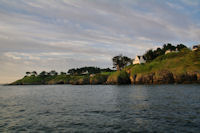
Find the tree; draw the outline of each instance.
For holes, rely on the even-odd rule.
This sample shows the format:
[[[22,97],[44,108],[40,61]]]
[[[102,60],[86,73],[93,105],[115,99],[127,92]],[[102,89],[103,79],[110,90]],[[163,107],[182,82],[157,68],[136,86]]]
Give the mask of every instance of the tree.
[[[157,57],[164,54],[164,52],[161,48],[157,48],[156,51],[154,51],[155,56]]]
[[[54,70],[51,70],[50,73],[51,76],[55,76],[59,74]]]
[[[66,73],[64,72],[60,72],[60,75],[66,75]]]
[[[179,51],[184,48],[188,48],[184,45],[182,44],[180,44],[176,46],[171,45],[173,44],[167,43],[169,44],[164,44],[162,48],[158,48],[155,50],[151,50],[153,49],[148,50],[143,56],[146,58],[147,62],[149,62],[153,60],[157,57],[165,54],[166,51],[169,50],[173,51],[178,50]]]
[[[179,51],[184,48],[188,48],[186,46],[182,44],[178,44],[176,48],[179,50],[177,51]]]
[[[146,57],[147,62],[148,62],[152,61],[155,57],[155,52],[151,49],[147,51],[144,55],[145,59]]]
[[[42,71],[39,75],[39,76],[43,77],[47,75],[47,72],[46,71]]]
[[[35,71],[34,70],[31,74],[31,75],[36,76],[37,76],[37,72]]]
[[[74,75],[75,73],[75,69],[73,68],[74,69],[69,69],[68,72],[70,75]]]
[[[29,76],[31,73],[30,72],[26,72],[26,76]]]
[[[169,43],[168,44],[164,44],[163,46],[163,50],[164,52],[168,50],[173,50],[171,51],[176,50],[176,47]]]
[[[88,72],[88,74],[100,73],[98,72],[100,72],[100,68],[94,67],[83,67],[79,68],[73,69],[75,68],[71,69],[69,69],[68,72],[69,74],[74,75],[80,75],[84,73]]]
[[[116,56],[112,58],[113,64],[113,68],[115,68],[119,71],[120,70],[126,66],[127,66],[127,64],[131,62],[131,59],[125,56],[119,55],[117,56]]]

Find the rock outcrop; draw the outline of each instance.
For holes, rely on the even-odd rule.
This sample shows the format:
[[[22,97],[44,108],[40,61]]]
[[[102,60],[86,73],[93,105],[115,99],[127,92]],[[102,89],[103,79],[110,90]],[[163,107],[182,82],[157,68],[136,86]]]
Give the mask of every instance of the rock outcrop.
[[[135,81],[133,84],[152,84],[153,83],[153,79],[154,73],[149,73],[151,74],[138,74],[134,76],[135,78],[134,82]]]
[[[174,75],[175,84],[176,83],[200,83],[200,73],[198,72],[187,72],[184,74]]]
[[[164,70],[156,72],[154,76],[153,77],[153,84],[170,84],[174,83],[174,80],[173,75],[170,71]]]
[[[95,84],[93,85],[98,84],[106,84],[106,83],[108,76],[109,75],[97,74],[93,76],[90,76],[90,84]]]
[[[76,85],[85,85],[90,84],[89,78],[81,78],[77,79],[74,79],[69,81],[69,84]]]
[[[70,84],[75,85],[100,84],[109,84],[113,85],[128,84],[185,84],[196,83],[200,83],[200,71],[193,71],[182,73],[175,73],[175,74],[167,70],[162,70],[154,72],[148,73],[140,73],[132,75],[131,76],[131,72],[129,72],[122,70],[123,71],[118,71],[109,75],[102,74],[98,74],[90,76],[77,76],[69,77],[58,79],[53,79],[47,82],[35,80],[34,82],[28,82],[25,80],[19,80],[10,85],[33,85],[52,84],[50,85],[57,84]]]
[[[161,70],[163,71],[154,72],[146,74],[137,74],[130,76],[130,80],[132,84],[171,84],[175,83],[179,84],[196,83],[200,83],[200,72],[187,72],[183,74],[173,74],[172,72],[165,70]]]
[[[107,84],[130,84],[131,82],[129,76],[129,74],[125,71],[121,70],[123,71],[119,71],[110,75],[107,80],[106,83]]]

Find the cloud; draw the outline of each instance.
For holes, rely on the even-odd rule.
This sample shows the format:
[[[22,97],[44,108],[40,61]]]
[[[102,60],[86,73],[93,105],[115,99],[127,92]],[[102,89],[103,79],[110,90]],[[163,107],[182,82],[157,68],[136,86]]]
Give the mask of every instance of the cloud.
[[[185,43],[189,46],[199,42],[200,34],[200,26],[198,14],[199,10],[198,8],[199,2],[186,0],[177,0],[173,1],[169,0],[163,2],[151,0],[147,1],[139,0],[75,0],[61,0],[57,1],[53,0],[14,0],[16,1],[0,0],[0,42],[1,70],[6,70],[0,73],[3,77],[7,77],[13,80],[12,75],[9,70],[14,68],[20,71],[15,71],[16,75],[23,75],[25,71],[38,70],[38,71],[54,69],[60,71],[65,71],[72,67],[77,67],[89,65],[105,67],[112,67],[111,57],[121,53],[132,58],[136,55],[143,54],[146,50],[160,46],[164,43],[172,42],[173,43]]]
[[[181,0],[181,2],[187,5],[192,6],[199,6],[200,4],[200,2],[197,0]]]

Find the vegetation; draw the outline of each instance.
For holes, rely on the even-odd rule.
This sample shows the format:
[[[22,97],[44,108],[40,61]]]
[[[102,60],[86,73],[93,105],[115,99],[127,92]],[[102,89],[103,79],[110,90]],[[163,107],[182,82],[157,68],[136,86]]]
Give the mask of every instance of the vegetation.
[[[174,73],[184,73],[188,71],[200,71],[200,52],[194,52],[187,48],[185,48],[180,51],[181,52],[174,52],[164,55],[162,55],[158,57],[151,62],[144,64],[139,65],[135,65],[131,67],[129,67],[125,68],[131,70],[131,75],[133,75],[139,73],[148,73],[157,71],[161,70],[165,70],[163,69],[170,71]]]
[[[78,68],[74,69],[76,68],[70,69],[69,68],[68,73],[71,75],[77,75],[90,74],[94,74],[104,72],[110,72],[114,71],[109,68],[102,69],[97,67],[81,67],[83,68]]]
[[[164,55],[167,50],[174,51],[179,51],[184,48],[188,48],[186,46],[182,44],[178,44],[177,46],[173,46],[172,44],[168,43],[169,44],[164,44],[162,48],[158,48],[155,50],[151,50],[153,49],[148,50],[143,56],[146,58],[147,62],[151,62],[152,61],[159,56]]]
[[[107,84],[129,84],[130,82],[129,76],[127,72],[124,70],[120,71],[118,71],[113,73],[109,76],[107,80]]]
[[[67,72],[70,74],[68,74],[64,72],[60,72],[60,74],[54,70],[53,70],[49,72],[43,71],[40,73],[38,75],[36,71],[30,72],[26,72],[26,74],[23,78],[12,83],[12,84],[21,85],[27,85],[32,84],[30,85],[47,84],[91,84],[105,84],[108,76],[115,71],[110,69],[111,68],[106,68],[102,69],[95,67],[81,67],[83,68],[71,69]],[[83,74],[83,73],[87,71],[89,73]]]
[[[119,71],[123,68],[129,64],[131,64],[131,59],[128,57],[120,55],[119,55],[117,56],[116,56],[112,58],[113,64],[113,68],[115,68]]]
[[[103,72],[95,75],[91,75],[90,78],[90,84],[106,84],[106,83],[108,76],[112,74],[114,72]]]
[[[68,70],[68,74],[61,71],[59,75],[55,70],[49,72],[43,71],[38,75],[36,71],[30,72],[26,72],[26,75],[21,79],[11,84],[18,85],[25,85],[32,84],[30,85],[45,84],[75,84],[79,85],[84,84],[128,84],[132,83],[151,84],[156,83],[154,84],[167,83],[200,83],[200,49],[193,51],[191,50],[184,45],[180,44],[176,46],[172,46],[171,44],[167,44],[162,47],[155,50],[151,50],[147,51],[144,55],[148,60],[148,62],[144,64],[140,64],[134,65],[130,63],[131,59],[125,56],[120,55],[113,57],[113,65],[119,71],[115,71],[108,68],[102,69],[95,67],[85,67],[73,69]],[[170,50],[178,49],[176,51],[166,54],[165,55],[165,51]]]

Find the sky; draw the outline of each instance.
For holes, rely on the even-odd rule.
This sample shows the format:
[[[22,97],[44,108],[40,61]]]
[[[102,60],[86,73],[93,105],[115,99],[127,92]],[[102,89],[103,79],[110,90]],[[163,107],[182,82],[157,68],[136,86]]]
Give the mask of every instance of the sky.
[[[112,57],[121,54],[133,58],[137,55],[141,55],[149,49],[160,47],[166,43],[178,44],[182,43],[190,47],[200,43],[200,0],[0,0],[0,83],[8,83],[23,77],[27,71],[36,71],[40,72],[43,70],[47,71],[54,70],[67,72],[68,69],[86,66],[108,67],[112,68]]]

